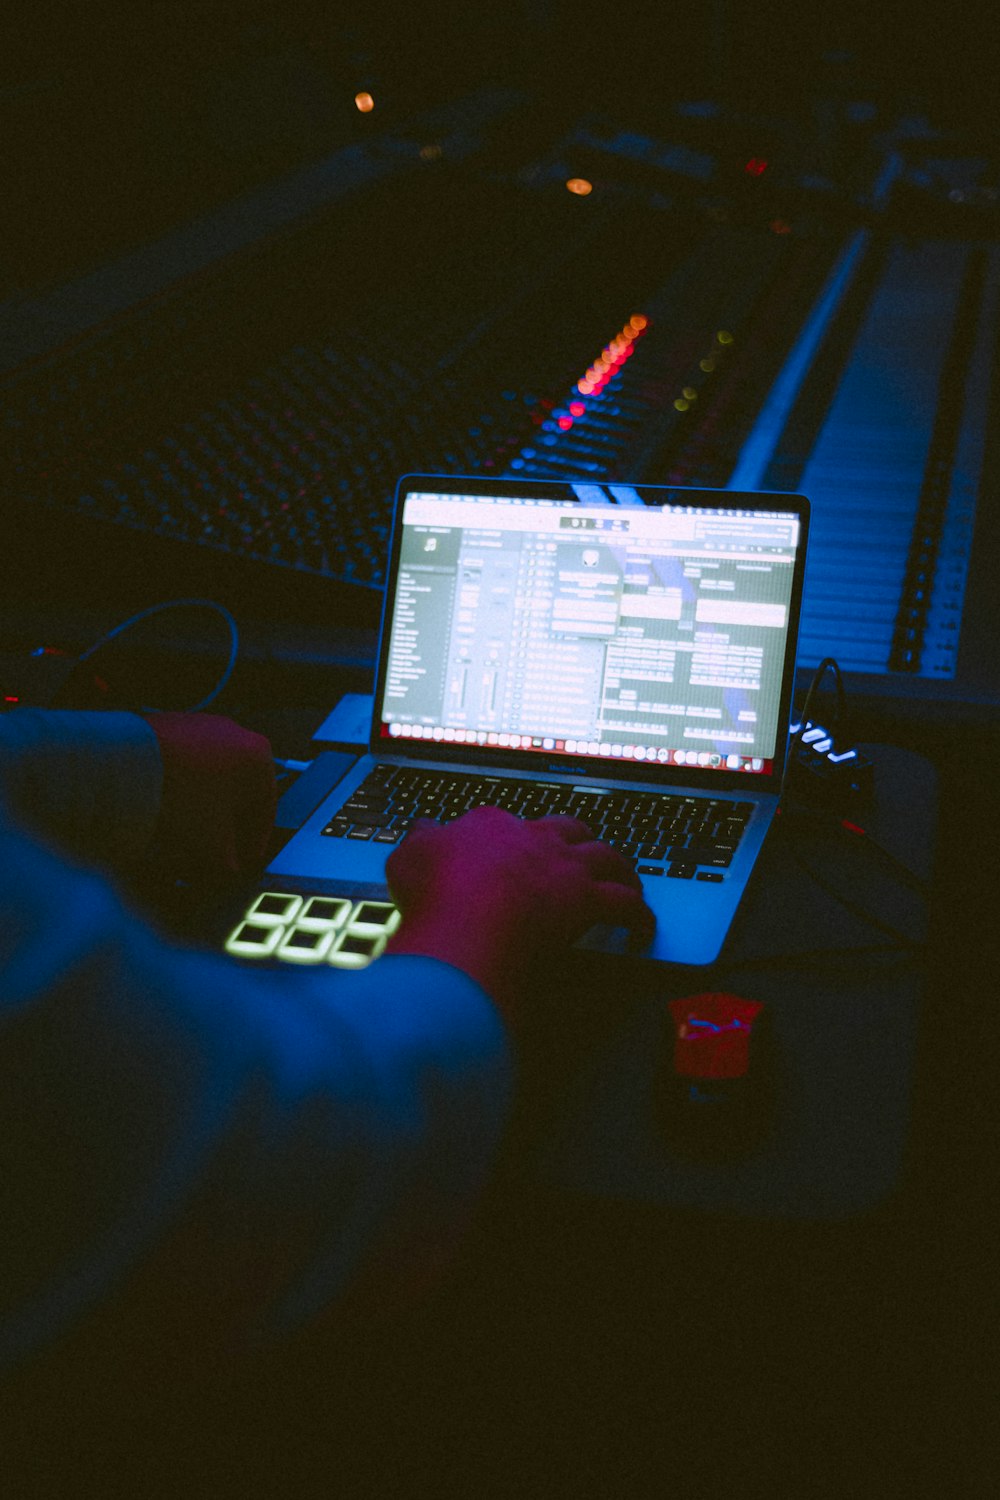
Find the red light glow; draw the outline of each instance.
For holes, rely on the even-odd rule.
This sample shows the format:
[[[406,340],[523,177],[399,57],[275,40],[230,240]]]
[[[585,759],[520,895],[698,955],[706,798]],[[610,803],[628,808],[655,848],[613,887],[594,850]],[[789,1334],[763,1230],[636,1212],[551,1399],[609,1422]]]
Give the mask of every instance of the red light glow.
[[[648,324],[648,317],[636,313],[609,341],[600,354],[576,383],[576,390],[583,396],[600,395],[604,387],[621,369],[626,360],[635,353],[634,342],[643,332]],[[573,402],[569,409],[574,417],[583,416],[586,409],[582,402]],[[572,424],[569,418],[559,418],[559,425],[564,428]]]
[[[558,425],[563,431],[570,429],[573,425],[573,419],[569,416],[562,416],[558,418]]]
[[[752,157],[746,162],[744,170],[746,174],[756,177],[760,177],[767,169],[769,164],[767,159]]]

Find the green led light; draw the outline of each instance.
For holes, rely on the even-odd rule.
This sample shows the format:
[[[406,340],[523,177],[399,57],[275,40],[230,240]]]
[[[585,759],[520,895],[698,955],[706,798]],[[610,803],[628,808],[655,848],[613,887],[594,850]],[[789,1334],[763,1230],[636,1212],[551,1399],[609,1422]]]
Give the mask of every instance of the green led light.
[[[399,911],[390,903],[369,901],[364,901],[359,903],[348,924],[349,931],[367,934],[384,933],[388,937],[395,931],[401,920]]]
[[[269,957],[279,945],[284,931],[283,926],[264,921],[248,920],[241,922],[225,942],[225,952],[242,957],[263,958]]]
[[[322,931],[335,930],[345,923],[352,906],[351,901],[345,898],[315,896],[308,899],[300,914],[296,925],[300,928],[311,931]]]
[[[352,903],[340,895],[310,895],[300,912],[295,926],[312,933],[334,932],[345,924]]]
[[[302,896],[288,893],[261,892],[247,912],[247,920],[252,920],[259,925],[286,926],[293,922],[301,907],[303,900]]]
[[[378,932],[355,931],[349,928],[339,936],[329,954],[329,963],[336,967],[356,969],[366,967],[380,955],[386,946],[387,935],[384,929]]]
[[[225,952],[242,958],[273,959],[300,965],[313,965],[325,962],[344,969],[359,969],[369,966],[384,950],[388,939],[401,922],[400,914],[391,902],[364,900],[356,902],[341,896],[308,896],[286,892],[263,891],[254,899],[244,917],[225,942]]]
[[[303,929],[299,924],[289,930],[276,950],[275,956],[283,961],[301,964],[317,964],[324,961],[335,938],[335,931],[331,928],[326,931],[315,931]]]

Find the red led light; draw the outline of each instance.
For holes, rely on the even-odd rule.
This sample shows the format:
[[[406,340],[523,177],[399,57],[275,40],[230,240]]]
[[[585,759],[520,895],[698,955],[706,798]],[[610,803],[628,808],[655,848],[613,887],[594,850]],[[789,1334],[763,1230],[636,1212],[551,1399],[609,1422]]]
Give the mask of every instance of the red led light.
[[[767,169],[769,164],[767,159],[752,157],[746,162],[744,170],[746,174],[756,177],[760,177]]]
[[[573,419],[569,416],[562,416],[558,418],[558,425],[563,431],[570,429],[573,424]]]
[[[624,363],[634,352],[634,341],[645,331],[649,320],[643,315],[637,314],[632,316],[620,331],[609,342],[576,383],[576,390],[583,396],[599,395],[610,379],[620,371]],[[572,416],[582,416],[586,409],[582,402],[569,405]],[[560,427],[566,425],[560,420]]]
[[[575,417],[580,417],[585,414],[586,408],[583,402],[574,401],[570,405],[569,409],[571,414]]]

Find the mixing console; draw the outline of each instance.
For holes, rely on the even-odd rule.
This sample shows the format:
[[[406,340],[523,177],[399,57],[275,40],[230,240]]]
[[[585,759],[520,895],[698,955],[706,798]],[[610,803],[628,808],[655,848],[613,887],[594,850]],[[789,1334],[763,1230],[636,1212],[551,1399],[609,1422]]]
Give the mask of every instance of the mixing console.
[[[221,265],[6,381],[5,421],[11,493],[55,508],[357,585],[359,598],[376,596],[383,578],[394,480],[406,470],[611,480],[804,492],[815,513],[802,626],[802,665],[832,654],[852,672],[929,686],[961,677],[959,645],[986,442],[1000,291],[1000,251],[978,240],[903,238],[878,220],[802,214],[799,222],[698,208],[665,190],[577,196],[462,166],[371,184],[327,214]]]

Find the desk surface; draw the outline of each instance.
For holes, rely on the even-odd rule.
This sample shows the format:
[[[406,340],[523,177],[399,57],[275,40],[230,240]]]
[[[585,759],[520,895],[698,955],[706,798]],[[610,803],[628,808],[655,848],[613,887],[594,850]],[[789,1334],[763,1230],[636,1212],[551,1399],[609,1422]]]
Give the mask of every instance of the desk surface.
[[[623,1005],[614,1033],[571,1082],[531,1148],[529,1174],[539,1183],[590,1195],[767,1218],[845,1218],[876,1208],[898,1181],[907,1143],[922,975],[919,949],[905,949],[841,905],[808,872],[882,920],[919,941],[925,932],[921,902],[863,841],[837,829],[797,831],[787,816],[773,833],[720,960],[708,970],[606,968],[594,981],[610,987],[605,1003]],[[656,1113],[656,1092],[671,1064],[668,999],[709,990],[728,990],[764,1002],[773,1023],[773,1127],[758,1148],[731,1159],[692,1161]],[[875,801],[864,823],[870,832],[920,876],[928,879],[933,854],[937,795],[934,768],[920,756],[888,746],[872,746],[876,770]]]

